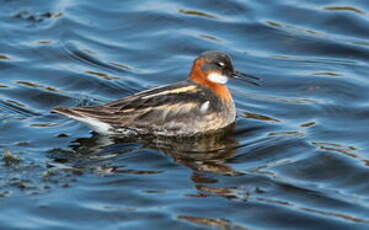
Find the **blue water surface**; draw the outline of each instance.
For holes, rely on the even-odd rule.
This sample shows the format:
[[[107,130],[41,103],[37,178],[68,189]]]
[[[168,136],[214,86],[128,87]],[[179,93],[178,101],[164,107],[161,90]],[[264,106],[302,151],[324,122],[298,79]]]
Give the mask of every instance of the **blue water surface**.
[[[234,0],[224,1],[204,0],[106,1],[68,0],[41,1],[0,0],[0,154],[0,229],[238,229],[369,229],[369,144],[368,140],[369,114],[369,2],[364,0],[276,0]],[[222,135],[181,140],[161,138],[143,139],[111,138],[94,134],[83,124],[49,112],[56,105],[75,106],[102,104],[154,86],[185,80],[194,58],[202,52],[215,49],[229,53],[239,71],[261,77],[264,81],[261,88],[235,81],[229,83],[237,108],[238,117],[234,128]]]

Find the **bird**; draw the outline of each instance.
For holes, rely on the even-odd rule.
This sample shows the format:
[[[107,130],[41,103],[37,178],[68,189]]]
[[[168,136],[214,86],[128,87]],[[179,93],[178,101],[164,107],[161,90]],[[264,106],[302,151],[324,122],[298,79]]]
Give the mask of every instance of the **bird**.
[[[147,135],[170,136],[193,136],[193,135],[210,133],[227,127],[234,123],[236,118],[236,107],[229,89],[226,84],[230,78],[243,80],[254,85],[259,85],[260,78],[239,72],[234,69],[231,58],[227,53],[216,51],[205,51],[195,58],[187,80],[152,88],[103,105],[76,107],[57,106],[51,112],[61,114],[81,122],[92,128],[95,132],[105,135]]]

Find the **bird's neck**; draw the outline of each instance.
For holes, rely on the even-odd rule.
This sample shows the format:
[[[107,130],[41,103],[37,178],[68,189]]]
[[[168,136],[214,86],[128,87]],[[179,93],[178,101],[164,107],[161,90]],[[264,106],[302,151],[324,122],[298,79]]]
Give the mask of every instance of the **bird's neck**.
[[[196,83],[208,88],[216,95],[224,101],[232,101],[232,97],[228,88],[226,85],[212,82],[213,81],[208,80],[207,75],[207,73],[204,73],[201,69],[201,65],[204,64],[200,62],[203,60],[199,60],[197,61],[196,61],[191,70],[190,77],[189,75],[190,80]]]

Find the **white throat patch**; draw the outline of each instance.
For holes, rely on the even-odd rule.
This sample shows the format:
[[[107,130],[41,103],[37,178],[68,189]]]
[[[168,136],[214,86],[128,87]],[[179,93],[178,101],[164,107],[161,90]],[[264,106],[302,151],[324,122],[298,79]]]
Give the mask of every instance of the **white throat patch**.
[[[220,84],[226,84],[228,81],[228,77],[219,73],[210,73],[208,76],[208,80],[210,80],[212,82]]]

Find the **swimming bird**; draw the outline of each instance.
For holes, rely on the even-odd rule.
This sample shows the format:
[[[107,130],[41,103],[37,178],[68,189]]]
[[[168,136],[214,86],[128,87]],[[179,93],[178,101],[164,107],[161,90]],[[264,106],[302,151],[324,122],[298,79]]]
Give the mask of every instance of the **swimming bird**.
[[[235,71],[230,56],[220,51],[205,51],[195,59],[191,70],[187,80],[146,90],[107,104],[95,106],[73,107],[55,107],[52,112],[58,113],[86,124],[98,133],[105,134],[119,134],[123,135],[132,134],[147,134],[169,136],[189,136],[206,133],[224,128],[235,122],[236,114],[236,108],[230,92],[226,85],[229,79],[233,78],[242,79],[252,84],[257,85],[258,78]]]

